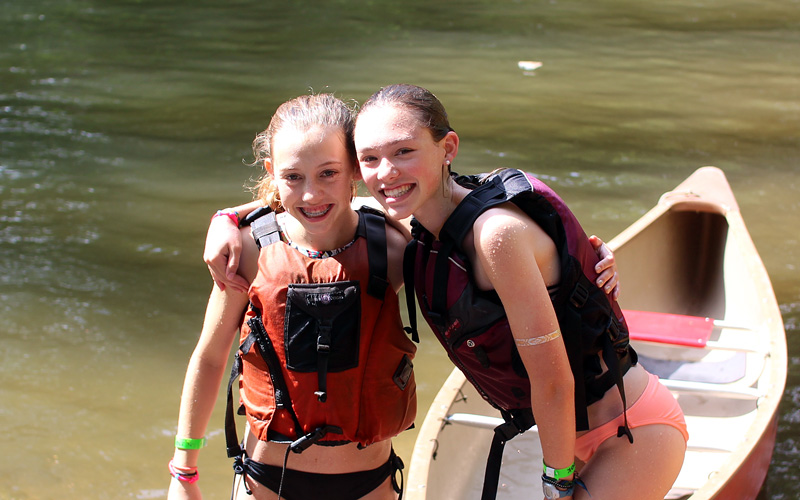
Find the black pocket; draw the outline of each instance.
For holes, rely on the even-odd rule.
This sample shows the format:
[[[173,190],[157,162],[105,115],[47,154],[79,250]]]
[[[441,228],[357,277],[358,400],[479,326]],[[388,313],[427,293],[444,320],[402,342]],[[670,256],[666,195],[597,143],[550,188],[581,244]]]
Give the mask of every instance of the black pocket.
[[[318,372],[319,355],[326,357],[327,372],[339,372],[358,366],[360,329],[360,287],[358,281],[345,281],[341,282],[318,284],[290,284],[288,290],[285,317],[285,351],[288,369],[300,372]]]

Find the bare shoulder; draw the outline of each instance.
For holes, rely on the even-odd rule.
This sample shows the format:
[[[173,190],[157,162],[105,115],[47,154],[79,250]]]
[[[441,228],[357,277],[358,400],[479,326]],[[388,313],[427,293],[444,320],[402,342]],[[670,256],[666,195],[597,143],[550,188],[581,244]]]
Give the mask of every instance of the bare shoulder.
[[[528,237],[535,237],[538,227],[532,220],[513,204],[507,203],[485,211],[478,217],[473,225],[474,242],[477,251],[488,252],[497,251],[522,242]]]
[[[241,227],[240,233],[242,244],[242,249],[239,267],[239,273],[251,283],[256,276],[258,269],[258,262],[259,250],[252,235],[251,227]]]
[[[518,268],[535,263],[548,285],[558,283],[558,258],[555,244],[540,226],[515,205],[511,203],[506,203],[497,207],[492,208],[480,215],[473,226],[475,250],[478,260],[492,269],[483,269],[494,274],[503,270]]]

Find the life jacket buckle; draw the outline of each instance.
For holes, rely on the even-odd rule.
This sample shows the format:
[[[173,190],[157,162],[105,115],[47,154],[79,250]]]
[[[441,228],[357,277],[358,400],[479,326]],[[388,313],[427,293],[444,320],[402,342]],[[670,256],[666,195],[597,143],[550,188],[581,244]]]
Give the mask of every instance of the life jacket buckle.
[[[586,303],[589,297],[589,291],[586,286],[582,282],[578,282],[575,286],[570,297],[571,303],[577,308],[582,308]]]
[[[301,453],[313,444],[315,444],[329,433],[341,434],[343,432],[340,427],[330,425],[322,426],[292,442],[289,447],[293,453]]]

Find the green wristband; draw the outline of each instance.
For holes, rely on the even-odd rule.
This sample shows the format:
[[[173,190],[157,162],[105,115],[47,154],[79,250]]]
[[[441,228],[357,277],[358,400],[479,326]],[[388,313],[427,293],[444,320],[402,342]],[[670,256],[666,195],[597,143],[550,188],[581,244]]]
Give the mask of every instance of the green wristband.
[[[175,441],[175,447],[182,450],[194,450],[202,448],[207,445],[207,438],[205,437],[197,439],[184,438],[180,438],[176,436]]]
[[[543,462],[543,471],[544,475],[557,481],[561,479],[574,473],[575,469],[575,463],[573,462],[569,467],[560,469],[556,469],[549,467]]]

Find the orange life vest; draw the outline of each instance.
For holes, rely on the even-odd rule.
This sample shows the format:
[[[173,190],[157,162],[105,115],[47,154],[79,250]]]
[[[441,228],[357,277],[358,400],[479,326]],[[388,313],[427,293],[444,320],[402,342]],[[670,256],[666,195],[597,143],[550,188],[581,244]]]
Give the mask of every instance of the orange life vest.
[[[281,241],[262,246],[259,254],[258,273],[249,290],[250,303],[241,332],[241,364],[240,395],[252,433],[261,440],[293,441],[318,433],[313,442],[330,445],[354,441],[364,446],[395,436],[412,425],[416,414],[415,382],[411,364],[416,348],[405,334],[400,316],[398,297],[386,279],[386,251],[385,220],[379,215],[359,211],[359,228],[353,244],[334,256],[321,259],[307,257]]]

